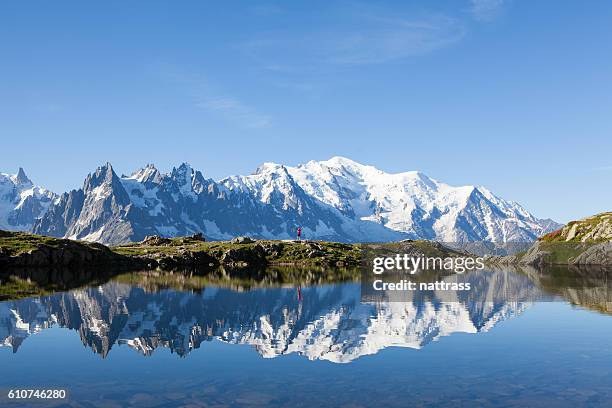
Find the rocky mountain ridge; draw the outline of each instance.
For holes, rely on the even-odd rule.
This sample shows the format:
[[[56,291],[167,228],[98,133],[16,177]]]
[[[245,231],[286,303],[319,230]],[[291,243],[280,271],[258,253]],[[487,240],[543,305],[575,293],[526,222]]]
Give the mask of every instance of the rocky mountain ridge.
[[[208,179],[185,163],[164,174],[150,164],[128,176],[118,176],[108,162],[86,177],[82,188],[49,198],[49,206],[38,212],[39,218],[32,221],[31,230],[38,234],[115,244],[138,241],[149,235],[184,236],[202,232],[208,239],[219,240],[245,235],[267,239],[294,239],[296,227],[301,226],[305,238],[345,242],[380,242],[404,239],[427,239],[450,243],[475,242],[531,242],[541,235],[560,227],[555,221],[538,219],[516,203],[503,200],[484,188],[475,186],[453,187],[416,172],[391,174],[338,156],[326,161],[313,161],[294,167],[266,162],[250,176],[233,176],[217,181]],[[27,229],[28,225],[8,229]]]
[[[34,224],[38,218],[43,216],[57,197],[54,193],[42,187],[34,185],[32,181],[28,178],[24,170],[20,167],[18,173],[13,175],[0,173],[0,229],[28,231],[32,229]]]

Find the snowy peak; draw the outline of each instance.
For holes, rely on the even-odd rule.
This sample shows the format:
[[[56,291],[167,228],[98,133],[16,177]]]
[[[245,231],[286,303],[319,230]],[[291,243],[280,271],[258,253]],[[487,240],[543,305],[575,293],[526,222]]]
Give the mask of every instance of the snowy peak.
[[[201,172],[195,170],[187,163],[182,163],[178,168],[174,168],[168,177],[171,181],[171,183],[177,190],[181,194],[193,200],[197,200],[197,195],[202,193],[209,183],[203,176]]]
[[[42,216],[57,197],[54,193],[42,187],[35,185],[26,175],[25,171],[20,167],[17,174],[10,174],[0,173],[0,229],[13,230],[30,230],[37,219]]]
[[[25,186],[25,185],[29,186],[33,185],[32,181],[26,176],[25,172],[22,167],[19,167],[18,173],[15,175],[10,177],[15,184]]]
[[[258,201],[264,204],[273,206],[278,206],[280,211],[284,210],[293,209],[301,212],[304,204],[304,200],[307,199],[306,195],[296,183],[289,173],[288,168],[283,165],[267,162],[258,167],[254,173],[248,176],[232,176],[221,181],[224,186],[231,191],[237,191],[251,195]]]
[[[265,162],[256,169],[252,175],[258,175],[263,176],[272,174],[276,174],[280,173],[287,174],[287,169],[284,165],[271,162]]]
[[[133,236],[133,228],[129,220],[130,216],[131,200],[122,183],[109,162],[87,175],[82,189],[63,197],[53,206],[32,229],[36,233],[55,235],[63,231],[66,238],[111,243],[130,241]]]
[[[345,157],[335,156],[330,159],[325,161],[310,161],[305,165],[298,165],[305,167],[317,167],[330,169],[345,174],[363,175],[369,173],[381,173],[383,172],[372,166],[361,164]]]
[[[115,173],[113,169],[111,164],[107,162],[105,165],[98,167],[94,173],[91,173],[87,176],[83,186],[83,191],[91,191],[105,184],[110,185],[114,183],[118,182],[119,178]]]
[[[372,166],[363,165],[342,157],[335,157],[326,161],[312,161],[294,168],[289,168],[289,172],[304,191],[352,218],[364,221],[380,223],[389,229],[417,238],[434,239],[449,242],[480,241],[503,242],[513,239],[523,242],[533,240],[550,227],[549,223],[535,218],[519,205],[499,198],[486,189],[469,186],[454,187],[440,182],[418,171],[387,173]]]
[[[319,200],[336,208],[342,212],[363,219],[370,219],[378,213],[386,212],[395,206],[400,205],[406,208],[414,206],[415,201],[430,201],[434,199],[433,194],[439,187],[437,182],[418,172],[407,172],[395,174],[386,173],[372,166],[363,165],[342,157],[335,157],[329,160],[319,162],[313,161],[289,169],[290,173],[298,183],[305,191]]]
[[[183,162],[178,168],[174,167],[173,168],[171,173],[171,177],[176,180],[185,183],[189,182],[194,171],[190,164]]]
[[[124,205],[129,204],[129,198],[121,182],[121,180],[114,171],[113,167],[110,163],[106,163],[105,165],[98,167],[94,173],[90,173],[86,178],[83,186],[83,190],[86,196],[86,200],[95,201],[102,201],[106,199],[113,199],[116,203]]]
[[[128,177],[123,177],[129,179],[133,179],[141,183],[152,183],[157,184],[161,183],[162,179],[161,174],[156,167],[152,164],[147,164],[146,166],[134,172]]]

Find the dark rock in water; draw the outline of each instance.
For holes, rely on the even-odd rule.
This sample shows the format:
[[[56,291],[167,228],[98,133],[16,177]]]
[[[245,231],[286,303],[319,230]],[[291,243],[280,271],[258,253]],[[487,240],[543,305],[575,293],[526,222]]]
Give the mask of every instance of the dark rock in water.
[[[240,237],[236,237],[231,240],[232,243],[243,244],[254,243],[255,241],[255,240],[249,237],[243,236],[238,236]]]

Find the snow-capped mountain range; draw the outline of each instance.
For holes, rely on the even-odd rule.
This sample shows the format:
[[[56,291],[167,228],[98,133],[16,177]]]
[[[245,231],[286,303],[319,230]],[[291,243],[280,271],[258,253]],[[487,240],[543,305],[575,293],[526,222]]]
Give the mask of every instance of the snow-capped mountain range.
[[[451,243],[476,242],[530,242],[539,236],[561,226],[551,220],[538,219],[517,203],[501,199],[483,187],[468,186],[454,187],[430,178],[420,172],[386,173],[371,166],[363,165],[346,158],[336,157],[326,161],[313,161],[294,167],[266,162],[251,175],[230,177],[217,181],[208,179],[185,163],[165,175],[150,164],[128,176],[118,176],[108,163],[87,176],[82,188],[57,196],[40,187],[33,187],[21,169],[17,176],[3,176],[1,187],[6,193],[0,196],[0,228],[30,230],[40,234],[114,244],[141,240],[147,235],[175,236],[203,232],[207,238],[217,240],[242,235],[273,239],[294,238],[296,227],[301,225],[305,238],[355,242],[388,241],[409,238],[429,239]],[[30,194],[29,205],[33,210],[19,218],[14,214],[22,214],[24,195]],[[23,193],[22,183],[37,193]]]
[[[486,332],[502,321],[519,314],[529,306],[530,302],[512,301],[500,302],[476,301],[458,298],[452,302],[442,302],[435,294],[426,301],[361,303],[360,284],[338,284],[302,288],[300,301],[295,288],[272,288],[242,291],[207,286],[202,293],[167,291],[151,292],[122,283],[110,282],[105,285],[42,297],[0,303],[0,346],[11,347],[15,352],[28,337],[55,325],[79,332],[83,344],[105,357],[115,345],[126,345],[145,355],[150,355],[158,348],[167,348],[183,357],[207,341],[217,340],[233,344],[250,344],[264,359],[295,353],[311,360],[325,360],[337,363],[347,363],[366,355],[375,354],[388,347],[402,347],[418,349],[455,333],[473,333]],[[533,299],[540,290],[526,277],[515,273],[495,272],[480,272],[468,275],[482,299],[508,297],[519,299]]]
[[[35,186],[32,182],[26,175],[23,169],[20,167],[18,173],[14,175],[0,173],[0,229],[11,230],[31,230],[36,219],[43,216],[53,201],[58,198],[55,194],[39,186]]]

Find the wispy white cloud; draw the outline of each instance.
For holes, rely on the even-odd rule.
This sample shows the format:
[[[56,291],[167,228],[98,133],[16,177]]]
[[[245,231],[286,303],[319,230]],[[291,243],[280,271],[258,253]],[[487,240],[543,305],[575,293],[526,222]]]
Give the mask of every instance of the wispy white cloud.
[[[235,97],[222,94],[215,90],[203,76],[198,74],[193,73],[171,64],[161,64],[156,66],[156,71],[165,79],[175,84],[180,85],[182,90],[190,97],[194,106],[217,115],[241,127],[248,128],[264,128],[272,125],[272,118],[268,115],[261,113],[256,109]]]
[[[481,21],[488,22],[493,20],[498,17],[501,13],[504,7],[508,0],[470,0],[470,11],[474,18]]]
[[[416,20],[382,17],[371,18],[371,26],[360,31],[342,33],[330,41],[330,51],[329,60],[334,63],[343,64],[377,64],[419,55],[425,54],[452,44],[460,40],[465,35],[465,29],[461,23],[451,18],[443,17],[437,17],[424,20]]]
[[[314,71],[323,66],[326,70],[331,65],[339,66],[377,64],[389,62],[429,53],[457,42],[463,38],[466,32],[464,24],[459,20],[446,16],[432,15],[417,17],[401,17],[378,13],[363,9],[358,13],[353,13],[350,17],[350,24],[340,24],[328,29],[320,28],[310,31],[272,32],[244,43],[242,49],[267,69],[280,72],[303,71]]]

